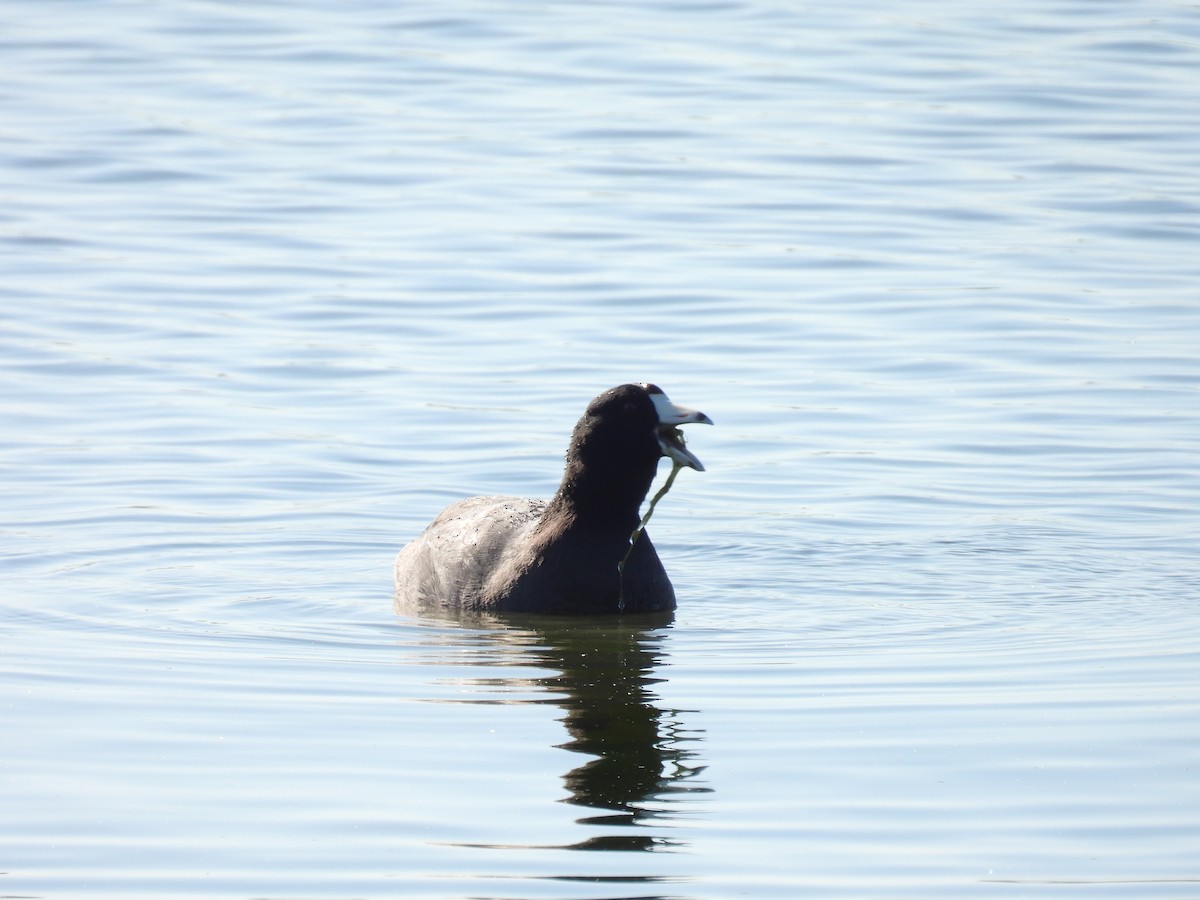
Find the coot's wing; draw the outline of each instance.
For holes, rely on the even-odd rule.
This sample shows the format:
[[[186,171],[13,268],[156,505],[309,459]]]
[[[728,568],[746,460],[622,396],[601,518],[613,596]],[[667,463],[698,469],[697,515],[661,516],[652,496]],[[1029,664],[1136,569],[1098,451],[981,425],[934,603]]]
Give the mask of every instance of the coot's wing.
[[[546,507],[546,501],[512,497],[484,496],[460,501],[448,507],[415,539],[400,551],[395,564],[395,603],[397,610],[429,608],[479,609],[484,586],[492,575],[505,565],[525,544],[529,533]]]

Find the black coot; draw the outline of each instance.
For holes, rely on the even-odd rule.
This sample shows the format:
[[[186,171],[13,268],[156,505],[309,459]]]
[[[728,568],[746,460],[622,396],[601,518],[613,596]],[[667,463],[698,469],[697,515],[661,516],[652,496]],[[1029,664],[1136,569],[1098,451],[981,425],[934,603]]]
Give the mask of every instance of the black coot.
[[[605,391],[590,403],[572,433],[561,486],[550,501],[498,496],[475,497],[452,504],[398,554],[395,565],[396,608],[591,614],[674,610],[674,590],[647,534],[641,534],[619,575],[619,566],[629,550],[631,534],[639,521],[639,509],[655,475],[659,459],[666,455],[681,464],[703,472],[702,463],[684,446],[677,425],[712,422],[705,414],[673,404],[658,386],[649,384],[626,384]]]

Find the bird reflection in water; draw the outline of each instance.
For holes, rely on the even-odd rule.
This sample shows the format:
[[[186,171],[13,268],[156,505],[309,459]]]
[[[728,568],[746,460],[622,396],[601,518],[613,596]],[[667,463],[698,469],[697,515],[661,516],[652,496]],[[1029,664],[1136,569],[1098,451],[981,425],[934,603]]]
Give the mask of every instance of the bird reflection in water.
[[[533,665],[548,671],[536,680],[519,679],[521,686],[551,693],[553,697],[531,701],[559,706],[565,713],[561,720],[571,738],[559,747],[589,757],[563,776],[567,802],[591,811],[577,820],[580,825],[603,827],[603,831],[560,849],[590,850],[661,851],[680,846],[680,842],[662,833],[672,820],[697,811],[690,802],[713,790],[699,778],[705,767],[697,761],[698,731],[687,728],[682,719],[685,711],[661,707],[653,688],[666,661],[665,645],[673,613],[629,618],[593,617],[506,616],[500,620],[460,617],[460,624],[485,627],[507,657],[518,656],[522,667]],[[490,670],[487,682],[494,686],[503,666]]]

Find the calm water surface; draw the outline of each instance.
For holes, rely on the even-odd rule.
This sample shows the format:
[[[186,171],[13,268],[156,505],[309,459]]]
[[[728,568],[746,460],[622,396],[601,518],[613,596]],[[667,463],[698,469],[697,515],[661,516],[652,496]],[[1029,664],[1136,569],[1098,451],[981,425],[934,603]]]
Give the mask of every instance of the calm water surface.
[[[0,895],[60,898],[964,898],[1200,898],[1200,178],[1200,8],[1188,3],[683,3],[556,4],[465,2],[420,9],[375,2],[63,3],[4,3],[0,231],[0,529]],[[474,493],[551,494],[571,426],[593,394],[625,380],[653,380],[718,423],[690,435],[707,473],[683,472],[651,526],[681,602],[671,620],[413,619],[391,613],[390,558],[448,501]]]

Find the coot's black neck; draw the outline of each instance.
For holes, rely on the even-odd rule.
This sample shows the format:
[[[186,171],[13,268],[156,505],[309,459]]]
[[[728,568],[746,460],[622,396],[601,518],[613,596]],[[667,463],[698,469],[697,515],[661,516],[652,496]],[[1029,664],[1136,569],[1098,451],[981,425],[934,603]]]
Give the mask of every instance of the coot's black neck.
[[[627,539],[640,520],[640,508],[655,476],[660,455],[656,448],[632,447],[618,440],[606,440],[603,435],[591,434],[581,438],[578,428],[569,448],[563,479],[548,512],[570,516],[573,526],[601,532],[611,532]]]

